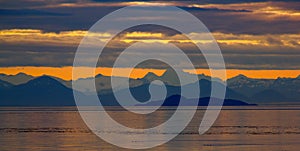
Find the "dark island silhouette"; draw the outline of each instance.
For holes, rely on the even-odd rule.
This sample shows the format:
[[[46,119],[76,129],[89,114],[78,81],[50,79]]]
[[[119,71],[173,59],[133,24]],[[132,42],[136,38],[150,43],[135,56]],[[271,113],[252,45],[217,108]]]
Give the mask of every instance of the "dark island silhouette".
[[[179,106],[180,100],[184,101],[180,104],[183,106],[193,106],[194,104],[198,104],[198,106],[208,106],[210,99],[215,99],[213,100],[221,102],[222,100],[220,99],[207,97],[198,99],[187,99],[179,95],[174,95],[169,97],[164,100],[160,101],[152,101],[148,103],[144,104],[136,105],[139,106],[160,106],[158,105],[167,106]],[[231,99],[224,99],[223,103],[221,104],[224,106],[255,106],[258,104],[250,104],[242,101]],[[210,104],[212,106],[219,106],[219,104]]]

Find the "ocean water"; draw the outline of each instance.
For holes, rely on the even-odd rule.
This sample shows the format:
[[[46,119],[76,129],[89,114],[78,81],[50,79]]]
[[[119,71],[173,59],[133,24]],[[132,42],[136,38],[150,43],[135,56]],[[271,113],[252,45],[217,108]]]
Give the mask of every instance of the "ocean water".
[[[196,113],[194,118],[184,131],[170,142],[148,150],[176,151],[179,150],[232,151],[247,151],[260,150],[283,151],[298,151],[300,147],[300,106],[270,106],[256,107],[224,107],[221,112],[217,120],[207,133],[203,135],[198,134],[199,123],[205,110],[201,107]],[[105,142],[92,133],[86,126],[75,107],[40,107],[28,108],[6,107],[0,107],[0,151],[25,150],[50,150],[62,150],[67,151],[72,150],[83,150],[87,151],[100,150],[120,150],[120,148]],[[108,113],[118,122],[130,127],[143,128],[157,125],[161,123],[172,115],[175,109],[170,107],[166,107],[152,114],[153,118],[136,116],[118,108],[109,108]],[[134,137],[139,137],[139,133],[128,133]]]

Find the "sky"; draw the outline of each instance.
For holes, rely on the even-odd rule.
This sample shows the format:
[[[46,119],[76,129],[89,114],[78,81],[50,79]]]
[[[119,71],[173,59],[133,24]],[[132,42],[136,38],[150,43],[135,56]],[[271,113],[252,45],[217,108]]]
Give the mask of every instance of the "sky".
[[[144,2],[111,0],[113,1],[83,0],[74,1],[68,0],[22,0],[12,1],[0,0],[0,73],[15,74],[21,71],[32,75],[49,74],[54,75],[67,79],[71,77],[70,68],[73,63],[74,55],[81,40],[93,24],[106,15],[121,8],[132,5],[149,6],[164,6],[169,5],[178,7],[189,12],[201,20],[207,27],[215,38],[221,49],[228,73],[228,78],[242,73],[249,77],[260,78],[297,77],[300,73],[300,2],[290,0],[280,1],[248,0],[244,1],[236,0],[172,1],[159,1],[149,0]],[[201,54],[195,53],[196,47],[180,33],[171,29],[155,26],[139,26],[122,32],[107,46],[106,55],[101,61],[103,67],[100,73],[109,75],[113,59],[121,49],[138,42],[142,44],[137,49],[150,52],[153,46],[166,49],[169,43],[175,43],[185,50],[194,63],[196,68],[201,69],[198,73],[204,73],[209,74],[205,60]],[[108,31],[90,34],[97,38],[100,43],[106,40],[112,34]],[[142,67],[150,69],[165,69],[165,64],[149,62]],[[161,74],[160,70],[136,70],[133,77],[141,77],[149,71]],[[195,37],[201,36],[200,32],[187,33]],[[196,43],[209,44],[206,40],[200,39]],[[174,19],[180,21],[186,20],[179,17]],[[129,16],[126,20],[135,19]],[[167,55],[176,55],[169,52]]]

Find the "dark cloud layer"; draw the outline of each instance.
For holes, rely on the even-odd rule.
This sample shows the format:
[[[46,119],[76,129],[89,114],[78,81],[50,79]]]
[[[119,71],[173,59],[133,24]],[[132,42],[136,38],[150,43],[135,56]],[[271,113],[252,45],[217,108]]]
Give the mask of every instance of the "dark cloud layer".
[[[210,31],[231,34],[269,35],[288,34],[300,34],[300,20],[297,11],[299,14],[300,7],[299,2],[295,0],[272,0],[274,1],[266,0],[205,0],[203,1],[170,1],[176,4],[177,2],[179,7],[193,14],[201,20],[207,26]],[[0,30],[7,29],[40,29],[46,32],[53,32],[58,33],[62,31],[87,30],[97,21],[107,14],[125,6],[125,4],[119,5],[120,2],[132,2],[130,1],[121,1],[117,0],[109,1],[88,1],[93,4],[108,3],[112,5],[84,6],[76,6],[80,2],[67,0],[61,1],[34,1],[21,0],[17,1],[0,1]],[[292,39],[286,39],[296,47],[258,47],[241,44],[239,47],[234,47],[224,44],[220,44],[228,68],[249,69],[299,69],[300,59],[299,41]],[[28,65],[39,66],[67,66],[72,65],[74,54],[78,45],[69,46],[37,44],[27,43],[6,43],[0,38],[0,66],[24,66]],[[266,6],[270,5],[275,9],[271,11],[257,8],[257,10],[263,12],[256,12],[244,6],[240,8],[236,9],[229,7],[222,7],[223,4],[246,4],[249,2],[266,2]],[[154,26],[147,26],[134,29],[131,31],[144,31],[161,32],[170,36],[177,33]],[[283,39],[269,37],[266,43],[284,45]],[[191,4],[221,4],[221,6],[217,5],[210,8],[206,7],[198,7]],[[289,12],[280,16],[281,9],[291,11],[296,11],[294,16]],[[205,67],[205,61],[198,58],[198,67]],[[74,7],[66,6],[59,6],[64,3],[74,4]],[[156,1],[152,0],[146,2],[171,2],[169,1]],[[194,56],[196,61],[198,56]],[[108,59],[107,64],[111,64]]]
[[[47,3],[47,1],[37,2],[22,2],[16,3],[8,1],[4,1],[0,13],[1,22],[0,23],[0,29],[23,28],[41,29],[47,31],[55,31],[55,32],[67,30],[88,30],[93,24],[104,16],[122,7],[118,5],[78,7],[37,7],[37,5],[46,6],[52,4],[67,2],[69,3],[69,1],[63,1]],[[299,33],[300,20],[295,20],[284,17],[273,19],[262,19],[255,16],[251,16],[252,10],[242,9],[202,8],[181,6],[185,4],[179,4],[181,8],[190,12],[196,16],[205,23],[212,32],[218,31],[222,32],[233,33],[265,34],[270,33]],[[186,3],[187,6],[191,4],[212,3],[216,4],[223,3],[246,3],[242,1],[185,1],[180,3]],[[280,4],[288,9],[300,9],[297,5],[293,5],[293,1],[289,3],[285,1],[286,3]],[[13,5],[19,6],[19,9],[8,9]],[[33,3],[31,8],[28,3]],[[263,2],[261,1],[250,1],[253,2]],[[107,2],[113,3],[110,1],[103,1],[109,3]],[[71,3],[75,3],[74,1],[70,1]]]
[[[21,17],[28,16],[32,17],[37,16],[68,16],[69,14],[60,13],[52,12],[43,11],[39,10],[27,9],[0,9],[0,16],[16,16]]]

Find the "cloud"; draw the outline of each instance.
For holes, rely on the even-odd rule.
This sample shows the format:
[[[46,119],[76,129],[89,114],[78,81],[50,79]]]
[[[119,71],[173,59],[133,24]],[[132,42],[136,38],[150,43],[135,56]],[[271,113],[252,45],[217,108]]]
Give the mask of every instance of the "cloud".
[[[1,30],[0,35],[1,39],[0,43],[2,47],[0,61],[2,66],[38,65],[39,66],[67,66],[72,65],[75,52],[83,36],[87,35],[87,31],[82,31],[78,30],[72,31],[62,31],[58,33],[50,32],[46,32],[34,29],[12,29],[8,30]],[[294,69],[298,68],[300,52],[300,38],[299,34],[272,34],[258,35],[223,33],[218,32],[212,33],[220,46],[228,68],[240,68],[244,69],[248,68],[275,69],[279,69],[283,68],[290,69]],[[154,46],[165,50],[164,52],[176,57],[172,50],[167,48],[166,44],[172,43],[177,45],[185,51],[199,68],[207,67],[205,60],[191,41],[181,34],[174,34],[170,35],[162,32],[131,32],[125,31],[114,38],[107,46],[103,54],[102,65],[107,66],[111,66],[114,60],[122,50],[137,42],[141,43],[138,48],[142,54],[146,55],[150,53]],[[111,35],[108,31],[105,33],[89,33],[88,35],[91,39],[89,42],[89,47],[96,47],[95,43],[100,43],[105,44]],[[212,42],[206,39],[204,33],[190,33],[188,34],[196,40],[192,41],[208,47]],[[147,68],[155,67],[160,68],[155,64],[148,64]],[[90,56],[86,53],[86,61],[88,61]]]
[[[10,45],[8,44],[15,45],[29,45],[33,46],[37,45],[42,46],[58,46],[63,47],[65,46],[76,47],[84,36],[88,36],[91,40],[90,43],[91,47],[95,42],[102,42],[103,44],[108,41],[108,39],[112,35],[108,32],[100,33],[96,33],[79,30],[69,31],[62,31],[58,33],[50,32],[45,32],[41,30],[33,29],[11,29],[7,30],[0,30],[1,44]],[[215,38],[220,45],[227,50],[236,50],[245,53],[243,50],[253,50],[259,48],[264,48],[264,50],[259,50],[261,52],[265,50],[269,52],[270,51],[282,50],[282,48],[291,50],[295,49],[300,50],[300,34],[264,34],[260,35],[242,34],[224,33],[216,32],[212,33]],[[124,45],[124,43],[142,42],[146,44],[149,43],[160,43],[164,44],[169,43],[179,43],[186,44],[186,48],[190,46],[187,44],[194,42],[202,44],[208,44],[213,42],[206,39],[206,33],[189,33],[188,36],[193,37],[193,41],[186,39],[186,37],[180,34],[169,35],[162,32],[130,32],[124,31],[118,35],[115,39],[115,43],[110,44],[113,46]]]
[[[8,30],[1,30],[0,33],[0,37],[3,38],[0,42],[6,44],[11,44],[13,45],[18,44],[20,45],[25,44],[25,45],[29,44],[34,45],[55,46],[77,46],[81,40],[85,35],[96,38],[97,40],[102,41],[107,40],[105,39],[111,35],[108,33],[89,33],[89,35],[87,31],[76,30],[74,31],[62,31],[58,33],[52,32],[45,32],[41,30],[35,29],[10,29]]]
[[[0,9],[0,16],[66,16],[70,14],[63,13],[59,13],[43,11],[39,10],[27,9]]]
[[[299,15],[299,2],[289,1],[249,1],[245,2],[241,1],[174,1],[170,2],[166,1],[153,1],[141,2],[123,1],[125,2],[107,1],[98,2],[92,1],[70,1],[66,0],[62,1],[28,1],[24,0],[17,3],[9,1],[1,1],[0,3],[4,10],[16,11],[1,15],[0,29],[23,28],[29,28],[38,29],[55,32],[70,30],[87,30],[97,21],[104,16],[122,7],[140,3],[141,6],[162,5],[170,5],[180,7],[190,12],[200,19],[211,31],[216,32],[234,33],[239,34],[243,33],[252,34],[264,34],[268,33],[272,34],[291,33],[296,33],[300,32],[299,28],[300,24]],[[156,19],[160,16],[152,17],[148,17],[149,20]],[[128,16],[126,19],[136,20],[136,18]],[[23,15],[20,12],[31,10]],[[40,15],[35,12],[43,12],[44,15]],[[185,18],[177,18],[179,21]]]
[[[211,4],[203,5],[195,4],[187,5],[192,8],[208,9],[227,10],[239,12],[250,12],[248,13],[244,13],[244,15],[246,15],[250,17],[256,17],[256,19],[266,20],[280,19],[284,19],[289,20],[287,19],[295,20],[299,20],[300,14],[300,13],[299,9],[293,9],[294,4],[295,5],[299,5],[300,3],[298,2],[289,3],[279,2],[260,2],[256,3],[244,3],[224,4]],[[281,18],[284,17],[286,18]]]

